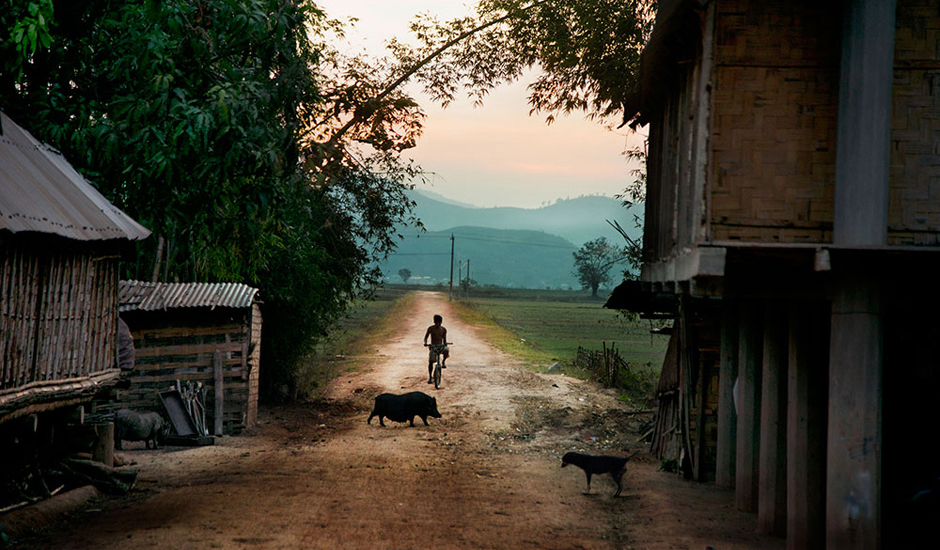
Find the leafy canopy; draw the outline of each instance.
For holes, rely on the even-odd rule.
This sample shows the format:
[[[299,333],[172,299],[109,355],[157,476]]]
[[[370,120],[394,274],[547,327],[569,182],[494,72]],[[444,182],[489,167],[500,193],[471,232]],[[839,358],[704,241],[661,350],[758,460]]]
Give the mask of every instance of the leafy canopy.
[[[573,253],[575,265],[575,273],[584,289],[591,289],[593,298],[597,296],[599,286],[610,281],[609,271],[613,266],[626,260],[629,256],[629,251],[624,248],[611,244],[603,237],[585,243],[578,251]]]
[[[324,37],[340,28],[309,2],[274,0],[151,0],[63,2],[13,0],[0,16],[0,108],[42,140],[61,150],[113,203],[154,231],[155,237],[140,245],[138,260],[127,267],[126,278],[188,281],[239,281],[260,287],[265,301],[265,381],[269,389],[290,381],[290,366],[357,296],[367,295],[378,281],[378,272],[370,267],[396,245],[396,228],[412,219],[404,189],[417,170],[396,154],[413,143],[422,119],[416,104],[394,93],[359,124],[334,139],[330,131],[352,112],[363,112],[369,88],[350,91],[349,81],[365,87],[373,73],[355,63],[343,69]],[[353,142],[369,145],[369,153],[355,158],[350,154]]]

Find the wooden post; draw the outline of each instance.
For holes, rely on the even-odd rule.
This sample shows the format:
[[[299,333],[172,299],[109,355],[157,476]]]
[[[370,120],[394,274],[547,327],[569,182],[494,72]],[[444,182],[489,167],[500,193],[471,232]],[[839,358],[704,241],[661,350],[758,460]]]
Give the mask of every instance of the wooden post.
[[[214,435],[219,436],[223,435],[224,396],[223,377],[223,370],[220,350],[216,350],[213,356],[214,378],[214,404]]]
[[[883,337],[879,286],[864,269],[855,269],[838,283],[833,303],[829,363],[829,392],[826,490],[826,548],[853,549],[880,549],[882,490],[882,399]]]
[[[763,361],[760,419],[758,526],[759,532],[783,536],[786,532],[786,457],[787,390],[788,311],[780,302],[768,302],[764,311]]]
[[[92,450],[92,460],[103,464],[108,467],[114,467],[114,426],[113,422],[104,422],[102,423],[96,423],[92,425],[96,438]]]
[[[822,550],[825,546],[825,475],[828,384],[828,354],[829,308],[821,304],[796,303],[790,305],[789,318],[787,453],[787,528],[786,541],[788,550]]]
[[[832,266],[839,275],[834,284],[829,361],[829,387],[826,492],[826,547],[842,549],[876,549],[881,547],[882,483],[882,402],[883,336],[880,284],[870,263]],[[887,245],[887,235],[896,5],[896,0],[848,0],[844,3],[834,198],[833,243],[837,246],[881,247]]]
[[[691,322],[692,316],[689,306],[689,299],[687,293],[679,296],[679,312],[680,316],[679,331],[679,348],[678,359],[680,414],[682,445],[684,459],[680,465],[682,471],[685,478],[690,479],[694,478],[697,466],[695,462],[695,451],[692,444],[691,434],[692,424],[691,413],[694,397],[694,389],[691,382],[693,369],[697,369],[698,365],[692,345],[689,326]]]
[[[846,0],[845,4],[839,93],[834,200],[833,242],[838,245],[863,246],[885,245],[887,241],[892,95],[894,72],[894,45],[896,0]]]
[[[448,297],[449,301],[452,300],[453,290],[453,276],[454,254],[454,250],[455,240],[453,232],[451,238],[450,266],[449,287],[449,292]]]
[[[735,299],[724,299],[722,304],[720,358],[719,393],[718,424],[716,464],[716,484],[721,487],[734,488],[735,480],[736,433],[736,415],[733,393],[733,388],[737,375],[738,346],[739,330],[738,324],[739,306]]]
[[[758,492],[759,427],[762,349],[762,319],[758,303],[751,302],[741,304],[740,312],[737,404],[738,412],[736,438],[737,442],[735,472],[736,506],[743,511],[753,512],[757,510]]]

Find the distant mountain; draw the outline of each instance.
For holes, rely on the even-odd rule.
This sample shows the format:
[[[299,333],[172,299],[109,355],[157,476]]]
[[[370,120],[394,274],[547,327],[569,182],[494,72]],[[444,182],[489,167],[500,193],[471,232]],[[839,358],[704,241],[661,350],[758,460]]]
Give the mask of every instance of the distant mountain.
[[[633,239],[641,237],[641,231],[635,228],[634,214],[642,216],[643,211],[640,205],[629,209],[624,208],[619,200],[601,196],[584,196],[572,199],[560,200],[553,204],[535,209],[508,207],[478,208],[455,204],[451,201],[445,202],[425,191],[412,191],[408,194],[417,204],[415,212],[428,231],[440,231],[459,226],[471,226],[501,229],[539,231],[559,236],[580,247],[586,242],[603,236],[613,243],[620,245],[625,244],[624,240],[605,220],[618,221]]]
[[[462,207],[472,209],[482,208],[479,206],[450,199],[438,193],[427,190],[415,190],[412,195],[413,199],[415,194],[422,195],[427,198],[431,199],[438,202],[444,203],[449,205]]]
[[[479,284],[527,288],[580,288],[573,272],[573,253],[578,247],[560,237],[542,232],[523,230],[503,230],[479,227],[460,226],[443,231],[430,231],[418,236],[406,236],[396,252],[381,267],[390,282],[401,282],[398,272],[405,267],[411,271],[409,283],[426,284],[448,283],[450,276],[451,235],[454,235],[454,280],[456,286],[461,274],[465,277],[467,259],[470,264],[470,277]]]

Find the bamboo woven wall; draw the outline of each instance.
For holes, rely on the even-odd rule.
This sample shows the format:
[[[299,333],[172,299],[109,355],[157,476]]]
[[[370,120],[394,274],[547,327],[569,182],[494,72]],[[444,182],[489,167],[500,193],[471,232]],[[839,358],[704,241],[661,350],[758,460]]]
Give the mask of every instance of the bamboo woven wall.
[[[841,26],[841,8],[838,3],[777,1],[754,3],[743,0],[722,0],[718,5],[715,34],[714,104],[710,172],[710,239],[773,242],[831,242]]]
[[[174,386],[176,380],[202,381],[207,389],[207,406],[208,426],[213,424],[214,381],[213,354],[218,349],[222,355],[224,399],[223,426],[225,433],[235,433],[254,424],[257,418],[257,408],[260,349],[260,310],[256,316],[251,313],[259,308],[256,303],[252,309],[236,310],[221,308],[213,313],[195,313],[184,308],[162,312],[126,312],[122,314],[134,338],[136,360],[134,370],[127,374],[131,387],[118,390],[116,399],[109,407],[116,409],[122,408],[162,411],[158,392]]]
[[[117,328],[117,305],[118,261],[115,256],[100,257],[89,252],[78,253],[53,250],[37,253],[35,246],[7,243],[0,247],[0,400],[14,393],[24,398],[24,390],[50,386],[58,382],[80,380],[115,369],[115,343]]]
[[[935,0],[898,0],[897,16],[891,143],[891,166],[888,229],[888,244],[921,245],[940,245],[940,10]]]

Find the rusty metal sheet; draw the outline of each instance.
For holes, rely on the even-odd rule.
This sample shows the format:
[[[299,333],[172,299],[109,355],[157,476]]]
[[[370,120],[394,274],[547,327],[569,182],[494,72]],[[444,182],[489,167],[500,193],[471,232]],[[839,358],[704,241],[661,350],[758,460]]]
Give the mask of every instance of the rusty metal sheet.
[[[119,283],[119,311],[150,311],[180,308],[208,308],[213,309],[217,307],[236,308],[250,308],[258,296],[258,289],[239,283],[160,283],[126,280]]]
[[[141,240],[150,235],[149,231],[108,201],[56,150],[40,142],[4,114],[0,113],[0,208],[0,230],[54,234],[72,239],[87,241],[118,239]]]

